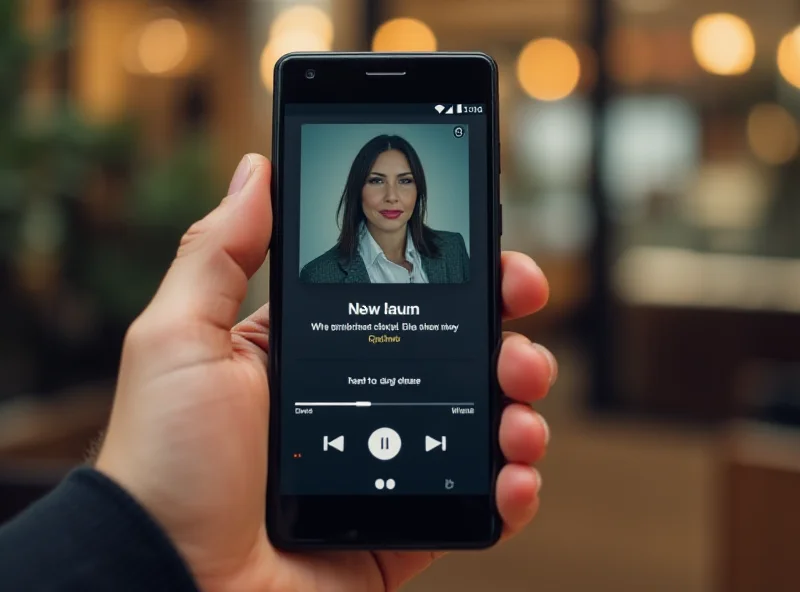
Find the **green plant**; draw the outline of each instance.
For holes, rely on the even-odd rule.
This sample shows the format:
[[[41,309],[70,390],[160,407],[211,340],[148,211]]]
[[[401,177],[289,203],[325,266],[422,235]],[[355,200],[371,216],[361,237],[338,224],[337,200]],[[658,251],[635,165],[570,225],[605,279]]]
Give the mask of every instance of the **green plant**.
[[[3,378],[3,358],[24,359],[32,374],[55,371],[52,356],[74,357],[78,351],[118,347],[125,325],[145,306],[173,256],[180,236],[190,223],[208,211],[220,193],[212,171],[213,152],[208,139],[197,133],[184,138],[169,158],[153,163],[141,147],[136,121],[125,119],[108,124],[98,124],[83,117],[68,95],[47,97],[45,102],[26,91],[26,78],[36,60],[49,53],[68,52],[71,38],[69,17],[61,20],[50,32],[36,39],[21,28],[22,0],[0,0],[0,306],[15,323],[0,324],[0,383]],[[81,376],[114,371],[100,366],[82,369]],[[67,376],[50,382],[62,386],[70,381]],[[19,327],[30,327],[29,335],[20,335]]]

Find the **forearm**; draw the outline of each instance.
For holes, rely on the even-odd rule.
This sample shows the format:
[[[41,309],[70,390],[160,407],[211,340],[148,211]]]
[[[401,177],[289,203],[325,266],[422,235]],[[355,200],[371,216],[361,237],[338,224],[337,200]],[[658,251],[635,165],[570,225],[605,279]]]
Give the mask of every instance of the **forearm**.
[[[123,490],[102,474],[89,468],[80,468],[70,474],[55,490],[0,529],[0,588],[10,590],[79,590],[86,592],[113,590],[117,592],[136,591],[196,592],[196,587],[185,564],[164,533],[142,508]]]

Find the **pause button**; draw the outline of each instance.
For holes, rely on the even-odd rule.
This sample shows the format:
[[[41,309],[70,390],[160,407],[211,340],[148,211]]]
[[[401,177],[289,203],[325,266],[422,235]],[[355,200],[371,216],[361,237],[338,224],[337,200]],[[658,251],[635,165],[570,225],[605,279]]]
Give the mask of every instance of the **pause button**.
[[[401,439],[398,433],[390,428],[383,427],[373,432],[369,439],[368,444],[369,449],[372,455],[380,460],[389,460],[395,457],[400,452],[401,446]]]

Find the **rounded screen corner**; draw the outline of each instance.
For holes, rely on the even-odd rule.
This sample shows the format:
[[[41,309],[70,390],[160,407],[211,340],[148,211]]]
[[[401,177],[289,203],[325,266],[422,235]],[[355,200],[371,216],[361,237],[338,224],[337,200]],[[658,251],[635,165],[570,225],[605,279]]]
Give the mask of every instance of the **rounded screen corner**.
[[[279,57],[274,66],[273,71],[276,77],[283,73],[287,65],[302,58],[304,54],[297,52],[290,52]]]
[[[484,62],[489,68],[493,75],[496,75],[499,71],[499,67],[497,61],[489,54],[485,52],[475,52],[475,56]]]

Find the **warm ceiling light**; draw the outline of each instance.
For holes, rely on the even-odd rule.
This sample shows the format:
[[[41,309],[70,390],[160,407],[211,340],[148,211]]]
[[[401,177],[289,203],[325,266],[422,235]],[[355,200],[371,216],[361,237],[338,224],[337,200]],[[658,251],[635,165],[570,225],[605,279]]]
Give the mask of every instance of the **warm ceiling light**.
[[[750,27],[745,20],[732,14],[719,13],[703,16],[695,22],[692,32],[692,45],[696,60],[702,68],[713,74],[730,76],[743,74],[751,68],[755,55],[755,41]]]
[[[317,6],[301,5],[283,10],[274,20],[270,28],[269,40],[262,53],[260,63],[260,69],[263,82],[267,89],[272,90],[273,84],[273,73],[276,62],[285,54],[298,51],[327,51],[331,50],[334,34],[334,28],[330,16]]]
[[[288,32],[300,30],[310,31],[324,41],[326,45],[332,45],[334,34],[334,28],[330,15],[317,6],[300,5],[281,11],[273,21],[270,30],[270,38],[272,39],[280,37]]]
[[[779,45],[777,58],[778,68],[783,78],[790,84],[796,87],[800,88],[800,26],[793,31],[783,37]]]
[[[424,23],[416,19],[406,18],[397,18],[386,22],[379,27],[373,38],[372,50],[376,52],[391,52],[406,51],[410,52],[437,51],[437,40],[432,30]]]
[[[260,67],[262,80],[268,91],[273,89],[273,73],[276,62],[285,54],[300,51],[330,51],[330,44],[324,39],[311,30],[305,29],[295,29],[286,31],[278,37],[271,38],[261,54]]]
[[[791,160],[797,154],[800,137],[796,121],[788,111],[778,104],[759,104],[752,109],[748,117],[747,126],[748,141],[752,151],[759,159],[768,164],[775,165],[783,164]]]
[[[172,18],[162,18],[148,23],[140,36],[138,46],[138,56],[141,66],[145,72],[155,75],[165,75],[178,68],[187,56],[189,49],[189,38],[186,28],[179,20]]]
[[[576,51],[566,42],[558,39],[550,38],[543,38],[531,42],[524,47],[517,61],[517,76],[520,84],[524,91],[533,98],[545,101],[556,101],[567,97],[573,92],[579,83],[581,71],[580,61]]]

